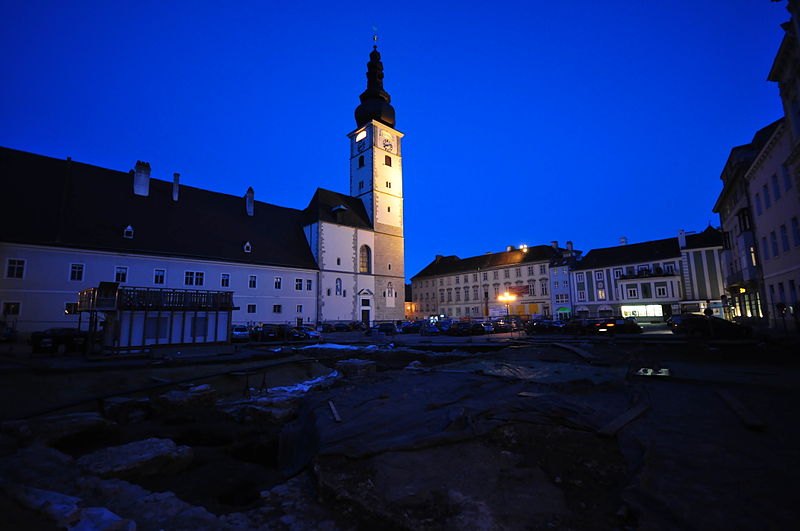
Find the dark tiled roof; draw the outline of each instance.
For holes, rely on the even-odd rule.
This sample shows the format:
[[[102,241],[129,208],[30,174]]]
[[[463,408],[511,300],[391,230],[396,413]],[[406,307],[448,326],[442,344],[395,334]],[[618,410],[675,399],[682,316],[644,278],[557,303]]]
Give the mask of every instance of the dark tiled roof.
[[[574,270],[582,270],[597,269],[610,266],[643,263],[648,263],[680,257],[681,253],[678,237],[671,238],[590,250],[583,258],[576,263]],[[702,232],[697,234],[687,234],[686,239],[686,249],[695,249],[709,247],[722,246],[722,234],[720,230],[710,226]]]
[[[307,243],[303,230],[303,212],[255,201],[254,216],[246,216],[244,198],[181,185],[178,202],[172,200],[172,183],[150,178],[149,196],[145,197],[133,195],[133,177],[127,173],[0,147],[0,173],[6,190],[0,196],[0,241],[167,256],[184,257],[316,269],[317,265]],[[123,238],[123,232],[128,224],[134,228],[134,239]],[[245,253],[242,246],[249,241],[253,252]]]
[[[318,188],[309,204],[303,212],[304,226],[318,221],[335,223],[372,230],[372,226],[364,205],[361,199],[327,190]]]
[[[518,249],[497,253],[489,253],[463,259],[453,255],[444,257],[439,256],[419,272],[412,279],[474,271],[532,262],[550,261],[560,258],[565,249],[555,249],[551,246],[541,245],[527,248],[526,252]]]

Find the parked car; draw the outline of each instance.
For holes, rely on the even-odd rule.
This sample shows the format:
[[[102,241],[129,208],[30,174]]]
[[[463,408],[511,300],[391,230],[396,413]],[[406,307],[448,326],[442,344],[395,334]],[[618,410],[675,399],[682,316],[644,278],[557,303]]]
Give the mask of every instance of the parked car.
[[[456,322],[451,324],[451,326],[444,332],[448,335],[455,336],[467,336],[472,335],[472,323],[468,322]]]
[[[483,329],[485,334],[490,334],[494,332],[494,328],[492,324],[488,322],[481,322],[480,325]]]
[[[678,334],[682,334],[695,337],[700,337],[716,339],[730,339],[747,338],[752,336],[752,328],[723,319],[711,316],[695,315],[687,315],[682,317],[680,321],[673,329],[673,333]]]
[[[401,329],[402,333],[406,334],[415,333],[419,333],[424,321],[414,321],[412,322],[407,322],[401,325]]]
[[[528,322],[525,327],[526,331],[529,335],[562,333],[565,326],[565,323],[559,320],[534,319]]]
[[[381,333],[388,335],[394,335],[399,332],[396,325],[393,323],[379,323],[374,329],[376,332]]]
[[[80,351],[84,349],[88,341],[89,334],[85,331],[80,330],[76,328],[53,328],[43,331],[32,333],[29,342],[34,352]]]
[[[439,335],[442,333],[441,329],[436,325],[438,324],[428,321],[426,321],[421,327],[419,332],[421,336],[428,336]]]
[[[675,329],[682,320],[686,318],[701,317],[705,317],[699,314],[684,313],[670,316],[666,321],[668,328],[675,334]]]
[[[492,321],[493,331],[495,333],[499,333],[512,332],[515,328],[515,322],[513,321],[499,319],[499,320]]]
[[[347,332],[352,331],[352,329],[349,323],[338,322],[333,325],[334,327],[334,331],[337,332]]]
[[[595,332],[599,334],[613,335],[617,333],[641,333],[644,329],[631,317],[626,318],[618,317],[612,318],[604,319],[594,323]]]
[[[231,342],[246,342],[250,341],[250,332],[247,326],[241,325],[234,325],[231,330]]]
[[[592,319],[586,318],[574,318],[564,324],[563,331],[565,333],[575,335],[583,335],[596,333],[596,329],[595,325],[599,323],[605,322],[606,318],[596,318]]]
[[[317,340],[321,339],[321,334],[317,331],[309,327],[294,327],[289,329],[287,335],[287,339],[292,340]]]
[[[484,327],[482,323],[478,322],[471,322],[471,335],[482,335],[488,333],[486,329]]]
[[[317,331],[325,333],[334,332],[336,331],[335,327],[333,324],[329,323],[322,323],[317,326]]]
[[[14,329],[4,321],[0,321],[0,342],[12,342],[16,340],[16,330]]]

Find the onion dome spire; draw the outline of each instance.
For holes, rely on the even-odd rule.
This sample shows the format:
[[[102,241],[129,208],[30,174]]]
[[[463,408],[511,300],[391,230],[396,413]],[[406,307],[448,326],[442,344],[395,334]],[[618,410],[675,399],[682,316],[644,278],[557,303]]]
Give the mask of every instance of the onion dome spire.
[[[370,55],[370,60],[367,64],[367,88],[360,96],[361,103],[355,110],[355,118],[359,128],[374,119],[391,127],[395,127],[395,109],[390,105],[391,97],[383,88],[383,67],[380,54],[375,44]]]

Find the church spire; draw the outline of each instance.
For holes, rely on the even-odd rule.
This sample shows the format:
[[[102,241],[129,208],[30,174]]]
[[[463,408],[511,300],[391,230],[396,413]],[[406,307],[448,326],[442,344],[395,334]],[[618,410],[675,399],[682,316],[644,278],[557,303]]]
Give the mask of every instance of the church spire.
[[[380,54],[377,49],[377,45],[374,44],[367,67],[367,88],[360,96],[361,104],[355,109],[355,117],[358,128],[372,120],[376,120],[391,127],[395,127],[395,112],[390,103],[391,99],[389,94],[383,89],[383,67]]]

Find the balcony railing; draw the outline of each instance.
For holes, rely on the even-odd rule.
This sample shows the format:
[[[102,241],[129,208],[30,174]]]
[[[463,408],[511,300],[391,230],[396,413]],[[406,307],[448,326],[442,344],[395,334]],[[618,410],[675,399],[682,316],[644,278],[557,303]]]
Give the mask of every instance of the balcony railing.
[[[106,287],[85,289],[79,293],[78,311],[130,310],[165,311],[227,311],[235,309],[233,302],[233,292],[227,291],[212,291],[156,288],[120,287],[113,289]]]

